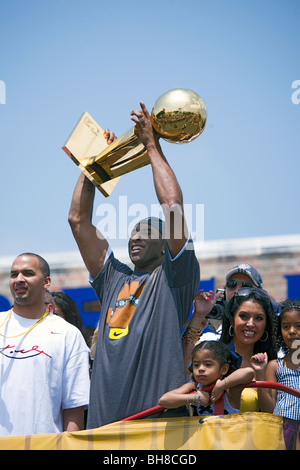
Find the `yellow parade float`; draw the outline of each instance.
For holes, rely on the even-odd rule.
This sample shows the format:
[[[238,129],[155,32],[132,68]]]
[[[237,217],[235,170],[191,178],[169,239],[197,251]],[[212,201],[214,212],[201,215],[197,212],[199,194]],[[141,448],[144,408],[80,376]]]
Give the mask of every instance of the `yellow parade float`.
[[[218,414],[214,416],[198,417],[151,418],[151,416],[163,410],[159,405],[128,418],[99,428],[71,433],[67,432],[49,434],[0,437],[0,450],[91,450],[122,451],[145,450],[149,451],[166,450],[188,451],[207,450],[300,450],[300,422],[267,413],[257,412],[242,412],[231,415]],[[259,387],[280,389],[300,398],[300,392],[273,382],[252,382],[242,387]],[[219,413],[223,405],[223,396],[215,407],[215,413]]]

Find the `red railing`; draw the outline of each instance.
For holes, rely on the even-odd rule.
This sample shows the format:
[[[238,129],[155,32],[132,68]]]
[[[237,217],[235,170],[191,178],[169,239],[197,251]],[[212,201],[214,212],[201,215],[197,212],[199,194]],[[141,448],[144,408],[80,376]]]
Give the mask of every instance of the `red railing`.
[[[279,390],[300,398],[300,392],[292,388],[275,382],[259,381],[253,381],[249,383],[241,385],[237,385],[232,388],[263,388],[274,389]],[[123,419],[122,421],[134,420],[141,419],[154,415],[161,412],[165,410],[165,408],[158,405],[151,408]],[[224,393],[214,404],[215,415],[222,415],[224,412]],[[214,388],[214,384],[210,385],[203,390],[209,392]]]

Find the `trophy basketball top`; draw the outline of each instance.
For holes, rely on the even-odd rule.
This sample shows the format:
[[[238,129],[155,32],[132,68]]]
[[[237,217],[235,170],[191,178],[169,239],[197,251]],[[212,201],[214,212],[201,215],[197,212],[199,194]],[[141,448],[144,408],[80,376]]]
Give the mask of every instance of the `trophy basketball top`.
[[[66,142],[63,149],[78,166],[85,175],[106,197],[110,195],[121,176],[149,164],[150,162],[147,150],[139,138],[136,125],[112,143],[108,145],[104,135],[104,131],[89,113],[85,112],[80,119]],[[166,92],[157,99],[153,107],[151,115],[151,121],[154,128],[163,139],[172,143],[182,143],[189,142],[197,138],[204,130],[207,115],[205,105],[201,98],[191,90],[177,87]]]
[[[189,142],[195,139],[203,132],[206,122],[207,114],[206,107],[202,99],[192,90],[181,88],[175,88],[164,93],[156,100],[151,113],[152,124],[154,128],[163,139],[172,143],[184,143]]]

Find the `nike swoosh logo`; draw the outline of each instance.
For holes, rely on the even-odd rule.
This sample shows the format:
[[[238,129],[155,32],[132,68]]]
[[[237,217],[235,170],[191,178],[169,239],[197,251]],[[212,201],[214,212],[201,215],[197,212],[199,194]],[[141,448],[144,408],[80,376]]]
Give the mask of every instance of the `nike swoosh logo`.
[[[110,328],[109,334],[109,338],[113,340],[118,340],[118,339],[123,337],[127,335],[128,333],[128,326],[125,328]]]
[[[50,333],[54,335],[59,335],[62,333],[59,333],[51,331]]]

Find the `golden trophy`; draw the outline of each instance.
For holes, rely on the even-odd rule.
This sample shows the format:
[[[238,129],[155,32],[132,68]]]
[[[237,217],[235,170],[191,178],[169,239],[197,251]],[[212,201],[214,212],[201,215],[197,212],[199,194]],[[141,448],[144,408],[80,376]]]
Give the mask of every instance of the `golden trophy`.
[[[82,171],[102,193],[106,197],[111,194],[121,175],[133,171],[150,163],[146,149],[139,139],[137,130],[135,125],[123,135],[112,143],[108,145],[104,135],[104,131],[86,111],[78,122],[64,146],[63,149]],[[192,141],[202,133],[205,127],[207,114],[205,105],[201,98],[192,90],[179,88],[167,91],[156,100],[151,113],[151,118],[153,127],[163,139],[169,142],[178,144]]]

